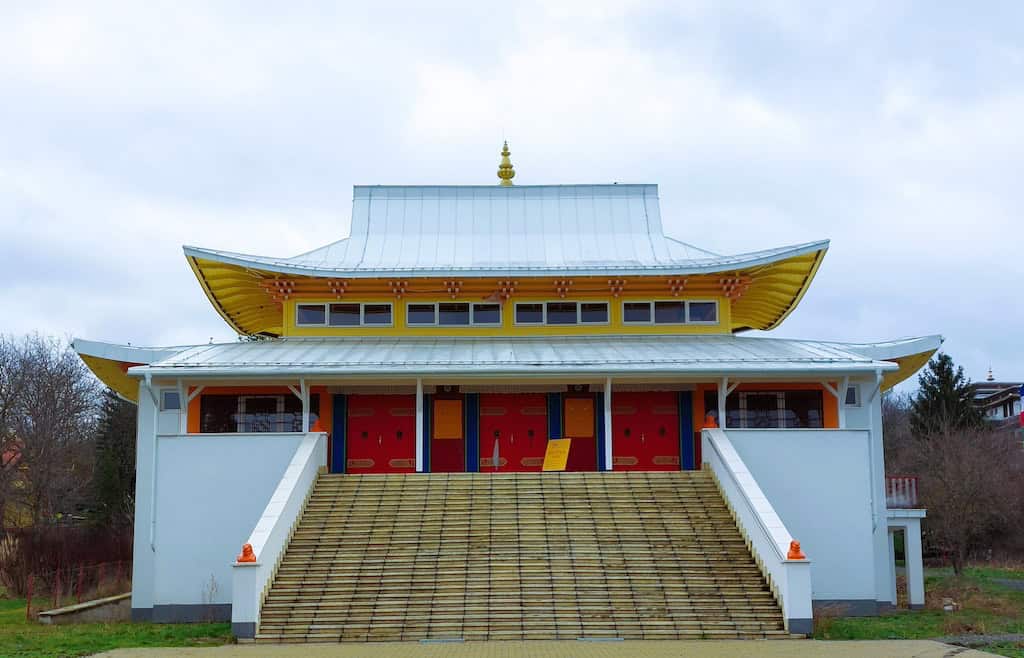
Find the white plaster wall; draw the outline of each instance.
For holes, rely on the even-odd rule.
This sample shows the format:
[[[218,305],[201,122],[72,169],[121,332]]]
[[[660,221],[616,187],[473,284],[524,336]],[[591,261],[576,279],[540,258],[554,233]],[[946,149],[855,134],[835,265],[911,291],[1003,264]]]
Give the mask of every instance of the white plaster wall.
[[[814,600],[876,600],[875,575],[875,556],[872,519],[869,432],[860,430],[727,430],[728,437],[793,537],[799,541],[811,562],[812,594]]]
[[[140,381],[138,397],[136,451],[136,485],[133,552],[132,609],[147,609],[153,606],[153,554],[150,541],[153,471],[153,459],[158,412],[148,388]]]
[[[871,415],[869,405],[866,400],[861,402],[860,406],[846,405],[846,429],[851,430],[866,430],[871,428]],[[865,385],[861,385],[861,395],[864,395],[864,390],[868,387]]]
[[[218,435],[162,436],[157,438],[157,466],[155,551],[153,555],[153,592],[151,605],[228,603],[232,601],[232,563],[255,526],[302,439],[302,434]],[[211,600],[203,600],[212,575],[219,589]]]
[[[180,412],[177,410],[167,410],[165,411],[158,411],[157,418],[157,435],[174,435],[180,433]],[[157,397],[158,402],[161,399],[162,389],[156,389]]]

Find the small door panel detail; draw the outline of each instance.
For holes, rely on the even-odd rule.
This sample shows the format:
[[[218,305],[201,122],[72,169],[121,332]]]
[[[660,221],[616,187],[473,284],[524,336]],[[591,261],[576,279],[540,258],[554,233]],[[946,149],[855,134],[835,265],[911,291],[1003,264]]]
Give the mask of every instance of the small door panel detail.
[[[366,473],[398,473],[415,471],[415,397],[411,395],[349,395],[347,401],[348,413],[346,439],[346,471],[353,474]]]
[[[548,439],[545,394],[480,394],[480,428],[479,441],[480,471],[492,473],[495,469],[493,461],[496,441],[498,446],[498,472],[525,471],[540,471]]]
[[[462,472],[466,471],[464,400],[460,397],[432,398],[429,460],[431,472]]]
[[[613,453],[613,467],[617,470],[680,470],[680,447],[678,394],[674,392],[613,392],[612,417]],[[630,413],[621,413],[628,409]]]
[[[564,425],[563,438],[572,439],[566,468],[567,471],[597,471],[597,444],[596,431],[595,400],[592,394],[582,395],[566,395],[563,402]]]

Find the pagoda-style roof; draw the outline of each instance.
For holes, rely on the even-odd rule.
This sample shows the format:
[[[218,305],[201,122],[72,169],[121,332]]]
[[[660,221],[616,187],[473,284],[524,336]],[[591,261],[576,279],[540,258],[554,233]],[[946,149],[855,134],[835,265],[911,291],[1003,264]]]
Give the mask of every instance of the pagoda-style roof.
[[[727,276],[742,281],[744,296],[733,301],[733,330],[774,328],[790,313],[808,287],[829,245],[825,240],[734,255],[717,254],[663,234],[656,184],[602,185],[488,186],[355,186],[350,237],[293,258],[276,258],[192,247],[183,249],[197,276],[217,310],[238,332],[280,334],[280,317],[267,302],[267,280],[321,278],[349,285],[351,281],[370,279],[414,279],[453,277],[483,279],[566,276],[579,277],[654,277]],[[699,227],[704,233],[716,230],[709,222]]]

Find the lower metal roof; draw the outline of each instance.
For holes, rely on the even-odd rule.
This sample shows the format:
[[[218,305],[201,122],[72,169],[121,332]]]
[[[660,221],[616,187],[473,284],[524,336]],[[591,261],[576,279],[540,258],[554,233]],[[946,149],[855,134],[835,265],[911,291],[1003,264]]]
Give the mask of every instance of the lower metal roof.
[[[176,377],[305,375],[508,375],[589,373],[594,374],[649,374],[672,375],[726,373],[852,373],[896,370],[897,366],[837,343],[735,336],[643,336],[559,337],[513,337],[290,338],[193,346],[147,366],[132,367],[127,374]]]

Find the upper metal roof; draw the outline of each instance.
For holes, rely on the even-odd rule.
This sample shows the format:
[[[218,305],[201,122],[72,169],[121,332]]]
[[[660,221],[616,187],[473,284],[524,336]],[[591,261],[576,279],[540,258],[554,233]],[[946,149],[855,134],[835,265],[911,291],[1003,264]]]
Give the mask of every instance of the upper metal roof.
[[[764,375],[839,372],[867,372],[894,370],[897,366],[846,348],[841,344],[812,341],[730,336],[646,336],[598,337],[416,337],[290,338],[250,342],[237,342],[194,346],[148,366],[131,367],[128,374],[139,375],[147,372],[159,376],[198,376],[367,375],[384,376],[407,375],[501,375],[589,373],[600,374],[689,374],[731,373]]]
[[[606,275],[619,274],[666,273],[683,275],[715,272],[759,265],[827,249],[827,240],[729,256],[717,254],[664,235],[661,219],[657,184],[609,184],[601,185],[487,186],[355,186],[350,237],[292,258],[265,257],[185,246],[188,257],[301,275],[349,277],[371,277],[383,275],[438,276],[457,274],[468,276]]]

